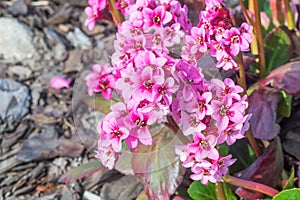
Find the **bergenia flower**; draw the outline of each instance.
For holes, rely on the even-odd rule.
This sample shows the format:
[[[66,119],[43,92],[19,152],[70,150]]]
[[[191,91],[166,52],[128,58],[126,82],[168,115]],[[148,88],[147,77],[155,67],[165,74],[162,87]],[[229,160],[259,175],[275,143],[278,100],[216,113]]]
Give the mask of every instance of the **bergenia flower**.
[[[101,12],[107,5],[107,4],[106,0],[89,0],[89,7],[86,7],[85,9],[85,13],[88,17],[85,22],[85,26],[87,26],[89,30],[92,30],[94,28],[96,21],[102,18],[102,14]]]

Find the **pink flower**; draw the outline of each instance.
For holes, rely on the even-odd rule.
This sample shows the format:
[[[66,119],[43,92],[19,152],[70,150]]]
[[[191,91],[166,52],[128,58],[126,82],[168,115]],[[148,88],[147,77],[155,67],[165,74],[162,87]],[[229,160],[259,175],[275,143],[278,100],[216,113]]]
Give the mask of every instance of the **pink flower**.
[[[156,94],[155,95],[154,86],[157,84],[161,85],[164,81],[164,79],[163,74],[157,74],[157,75],[153,72],[152,67],[147,67],[139,74],[138,74],[134,77],[132,77],[133,85],[133,94],[132,94],[136,100],[141,100],[145,98],[151,102],[152,102],[155,100],[154,98]]]
[[[231,159],[232,157],[232,155],[228,155],[224,157],[220,156],[217,160],[213,161],[213,164],[212,165],[216,166],[218,170],[217,169],[217,173],[216,177],[217,181],[222,181],[222,176],[226,175],[228,171],[228,167],[232,165],[237,159]]]
[[[216,66],[218,68],[223,68],[225,70],[235,69],[239,66],[237,64],[232,57],[233,56],[231,56],[228,54],[224,53],[223,56],[218,62]]]
[[[211,159],[217,159],[219,155],[218,151],[215,148],[216,143],[217,145],[217,141],[215,136],[211,135],[204,136],[203,134],[199,133],[195,133],[193,136],[193,140],[195,140],[191,143],[187,145],[189,146],[187,147],[189,152],[195,154],[195,158],[198,162],[202,160],[207,157]]]
[[[243,92],[243,87],[242,89],[239,85],[235,85],[235,84],[232,79],[228,78],[225,78],[224,81],[223,81],[216,79],[211,80],[211,81],[216,87],[216,93],[218,97],[224,97],[225,95],[229,95],[233,98],[239,101],[241,98],[239,94]]]
[[[212,101],[212,107],[214,111],[213,115],[212,113],[212,118],[216,120],[218,129],[221,130],[225,130],[231,122],[232,123],[237,123],[237,124],[242,122],[244,117],[243,112],[246,108],[247,107],[240,102],[233,102],[233,100],[231,96],[230,95],[226,95],[223,101],[213,100]]]
[[[88,93],[91,97],[94,93],[98,93],[101,92],[103,96],[106,100],[110,99],[112,96],[112,90],[115,86],[115,77],[111,74],[113,70],[114,69],[109,66],[109,64],[99,65],[97,64],[92,66],[93,71],[85,78],[86,84],[88,88]]]
[[[129,12],[129,11],[131,7],[134,3],[134,1],[132,0],[118,0],[116,4],[115,5],[116,8],[120,10],[121,10],[122,14],[125,16],[130,13]]]
[[[216,165],[214,165],[208,161],[204,160],[203,161],[195,164],[191,169],[191,171],[194,173],[191,175],[191,179],[196,180],[200,180],[202,184],[208,184],[208,182],[216,183],[217,181],[216,179],[217,169]]]
[[[176,83],[172,77],[168,77],[163,84],[159,85],[158,84],[154,86],[153,91],[154,89],[154,100],[157,102],[163,102],[163,104],[167,106],[171,105],[172,101],[172,95],[178,90],[179,86],[174,84]]]
[[[183,127],[182,129],[184,134],[185,135],[187,136],[193,134],[197,132],[200,132],[206,129],[206,125],[200,120],[196,114],[190,114],[186,112],[182,111],[184,112],[181,112],[182,120],[181,119]]]
[[[127,145],[131,148],[136,148],[139,140],[142,144],[147,145],[151,145],[152,143],[152,137],[147,125],[151,125],[155,122],[151,114],[147,113],[140,113],[135,111],[131,111],[128,119],[126,122],[127,126],[131,128],[130,134],[126,141]]]
[[[126,127],[122,126],[119,125],[116,119],[113,114],[114,113],[107,114],[103,122],[102,129],[104,133],[105,135],[106,133],[106,139],[110,141],[112,147],[115,152],[120,152],[122,148],[122,141],[126,139],[129,135],[129,131]]]
[[[185,38],[185,41],[191,46],[190,49],[190,50],[192,54],[196,54],[198,51],[202,53],[206,52],[207,50],[206,37],[205,30],[202,28],[193,27],[191,30],[191,36],[187,35]]]
[[[90,6],[85,8],[85,13],[88,17],[85,22],[85,26],[88,26],[88,29],[91,30],[94,28],[96,21],[102,18],[101,10],[102,10],[106,7],[107,3],[106,0],[89,0],[89,4]]]
[[[116,162],[118,157],[116,152],[113,150],[111,146],[105,146],[101,145],[101,141],[99,139],[98,144],[99,142],[98,147],[96,154],[96,158],[100,159],[103,165],[109,169],[112,170]]]
[[[211,105],[209,104],[212,98],[212,96],[211,92],[204,92],[201,96],[197,91],[197,93],[193,99],[188,103],[186,105],[185,109],[190,112],[194,112],[198,115],[197,116],[201,121],[205,116],[206,115],[211,115],[213,112]]]
[[[161,27],[171,21],[172,17],[172,15],[170,12],[166,11],[164,6],[158,6],[153,10],[149,8],[144,8],[142,12],[143,12],[144,22],[144,27],[153,27],[151,26],[157,27]]]
[[[58,90],[64,88],[69,88],[70,86],[70,82],[71,84],[72,80],[73,79],[60,77],[58,76],[54,76],[56,77],[52,77],[50,81],[50,86],[53,88]]]

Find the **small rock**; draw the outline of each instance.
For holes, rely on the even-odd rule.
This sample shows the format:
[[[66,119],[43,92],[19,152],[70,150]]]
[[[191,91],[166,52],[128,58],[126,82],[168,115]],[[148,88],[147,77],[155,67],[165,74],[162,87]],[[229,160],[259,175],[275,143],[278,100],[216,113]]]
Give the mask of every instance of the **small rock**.
[[[72,32],[69,32],[66,36],[67,38],[72,44],[75,48],[79,48],[85,50],[89,49],[91,47],[91,43],[89,39],[79,28],[74,28],[76,29]]]
[[[105,183],[102,188],[100,196],[104,199],[107,200],[123,200],[136,199],[136,198],[140,193],[143,189],[143,185],[140,180],[140,179],[134,176],[123,176],[123,177],[119,179],[109,183]]]
[[[63,61],[67,58],[68,54],[68,53],[64,44],[62,43],[58,43],[54,46],[53,50],[55,59],[58,61]]]
[[[85,191],[83,195],[83,200],[104,200],[104,199],[97,195],[91,192],[87,191]]]
[[[29,112],[30,100],[29,91],[27,87],[11,79],[0,79],[0,96],[2,100],[0,108],[0,132],[13,130],[23,117]]]
[[[64,71],[65,73],[76,72],[80,71],[81,67],[81,63],[82,51],[81,51],[77,49],[74,50],[69,53],[69,56],[65,63],[65,67]]]
[[[8,12],[15,16],[20,15],[26,15],[28,12],[28,7],[25,1],[26,0],[19,0],[15,1],[8,9]]]
[[[11,73],[18,76],[19,79],[25,79],[30,77],[32,73],[32,72],[29,68],[22,66],[12,66],[14,67],[10,67],[9,66],[8,71]]]
[[[30,28],[26,25],[22,23],[15,19],[3,17],[1,17],[0,20],[0,31],[1,35],[0,40],[0,54],[2,54],[5,60],[6,59],[16,59],[16,61],[22,61],[25,59],[32,58],[36,53],[35,47],[32,42],[33,38],[33,34]]]

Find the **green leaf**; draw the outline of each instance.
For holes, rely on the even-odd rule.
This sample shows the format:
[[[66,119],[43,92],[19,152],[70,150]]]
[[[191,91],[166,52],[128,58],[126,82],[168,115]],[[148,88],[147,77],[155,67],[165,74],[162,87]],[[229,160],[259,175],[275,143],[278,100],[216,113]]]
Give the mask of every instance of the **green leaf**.
[[[193,200],[217,200],[216,191],[215,193],[215,188],[214,184],[210,183],[208,185],[204,185],[199,181],[194,181],[190,186],[188,190],[188,193]]]
[[[284,91],[282,91],[281,94],[282,97],[277,110],[278,115],[281,116],[288,118],[289,118],[291,114],[292,104],[292,98],[293,96],[289,94],[288,94]]]
[[[295,172],[294,167],[291,169],[290,176],[287,182],[283,187],[284,190],[294,188],[294,184]]]
[[[293,189],[285,190],[282,191],[278,194],[273,197],[273,200],[299,200],[300,198],[300,190],[298,187],[297,189]]]
[[[220,155],[223,156],[227,156],[229,151],[229,146],[225,143],[221,143],[223,144],[218,145],[218,150]]]
[[[278,27],[268,34],[265,39],[265,43],[266,61],[267,71],[268,73],[274,69],[288,62],[292,55],[292,42],[289,30],[286,29],[288,28],[282,27]]]
[[[223,185],[224,185],[224,189],[226,197],[226,200],[237,200],[237,198],[235,194],[234,194],[232,190],[227,183],[224,182]]]
[[[99,160],[94,160],[90,162],[79,166],[72,169],[66,173],[62,175],[59,179],[59,182],[64,183],[68,183],[73,182],[82,178],[90,176],[96,172],[101,171],[101,174],[103,174],[107,172],[109,170],[103,166]]]
[[[112,105],[116,102],[112,100],[105,100],[102,95],[103,94],[97,94],[93,96],[89,96],[87,95],[83,97],[83,101],[84,103],[98,111],[103,112],[101,113],[108,114],[110,111],[111,113],[110,106]]]

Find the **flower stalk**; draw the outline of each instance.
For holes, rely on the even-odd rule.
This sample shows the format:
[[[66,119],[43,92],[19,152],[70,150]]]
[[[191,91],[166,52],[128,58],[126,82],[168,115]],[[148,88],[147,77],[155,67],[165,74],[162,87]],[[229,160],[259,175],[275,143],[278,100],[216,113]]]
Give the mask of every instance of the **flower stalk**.
[[[235,186],[240,187],[258,192],[262,193],[269,196],[273,197],[280,192],[271,187],[263,184],[246,180],[238,178],[233,176],[227,175],[226,175],[222,177],[224,181],[230,184]]]
[[[284,0],[285,9],[286,13],[286,17],[289,31],[290,30],[293,30],[295,27],[295,25],[294,21],[293,16],[289,2],[289,0]]]
[[[237,56],[237,60],[239,68],[239,77],[238,82],[240,86],[244,89],[244,94],[246,94],[247,88],[246,81],[246,77],[244,65],[242,56],[241,51]],[[262,152],[257,143],[254,137],[252,132],[251,127],[250,127],[248,131],[246,133],[248,140],[257,158],[258,157],[262,154]],[[248,109],[246,112],[248,113]]]
[[[264,46],[262,30],[260,12],[260,4],[259,0],[253,0],[255,19],[255,33],[257,41],[258,47],[259,64],[260,68],[260,77],[262,78],[266,76],[266,64],[265,57]]]
[[[219,182],[215,183],[215,189],[217,197],[218,200],[226,200],[226,194],[225,196],[224,186],[223,182]]]
[[[116,9],[115,5],[116,3],[116,1],[114,0],[108,0],[110,9],[110,12],[113,18],[113,20],[116,26],[124,21],[124,17],[120,11]]]

